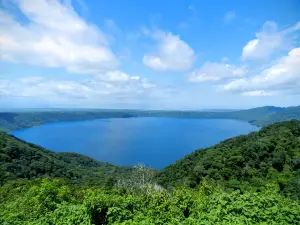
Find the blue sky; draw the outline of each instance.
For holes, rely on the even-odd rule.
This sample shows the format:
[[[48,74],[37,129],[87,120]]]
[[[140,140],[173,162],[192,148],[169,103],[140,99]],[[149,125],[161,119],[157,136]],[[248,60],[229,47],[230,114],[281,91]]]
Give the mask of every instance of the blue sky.
[[[23,107],[75,107],[100,108],[174,109],[241,108],[248,108],[266,105],[288,106],[300,104],[300,1],[296,0],[206,1],[109,1],[67,0],[63,1],[31,0],[0,0],[0,108]]]

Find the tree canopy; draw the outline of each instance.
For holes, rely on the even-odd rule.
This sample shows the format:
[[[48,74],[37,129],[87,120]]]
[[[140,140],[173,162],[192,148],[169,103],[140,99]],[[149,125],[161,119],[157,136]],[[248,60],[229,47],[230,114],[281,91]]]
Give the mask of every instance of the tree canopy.
[[[0,132],[0,185],[12,180],[19,179],[32,179],[46,177],[55,178],[57,177],[64,178],[76,183],[87,182],[103,182],[111,177],[125,177],[131,173],[132,167],[118,167],[111,164],[98,161],[76,153],[56,153],[35,145],[25,142],[3,132]]]
[[[165,186],[171,186],[184,183],[192,187],[200,183],[203,178],[209,179],[221,182],[227,187],[235,190],[238,189],[242,191],[251,189],[258,190],[266,184],[270,182],[278,184],[281,192],[289,194],[294,198],[300,200],[300,121],[294,120],[287,122],[277,123],[261,129],[259,132],[253,132],[248,135],[242,135],[238,137],[229,139],[209,148],[197,150],[159,172],[156,176],[159,183]]]

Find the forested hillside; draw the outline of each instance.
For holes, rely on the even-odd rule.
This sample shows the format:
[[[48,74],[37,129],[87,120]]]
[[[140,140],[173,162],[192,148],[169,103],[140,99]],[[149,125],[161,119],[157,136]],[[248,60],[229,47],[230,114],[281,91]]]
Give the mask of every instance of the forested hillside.
[[[258,125],[264,126],[269,125],[276,122],[289,121],[287,120],[295,119],[300,120],[300,106],[296,106],[298,107],[289,107],[283,110],[280,110],[280,111],[265,118],[263,118],[258,121]]]
[[[300,200],[300,121],[293,120],[288,122],[277,123],[261,129],[259,132],[255,132],[226,140],[216,145],[206,149],[201,149],[196,151],[164,169],[157,174],[157,178],[160,184],[167,186],[181,185],[183,183],[193,187],[200,183],[204,178],[211,180],[218,181],[224,184],[226,188],[238,189],[242,191],[252,189],[256,191],[270,182],[279,185],[281,193],[285,193],[295,199]]]
[[[46,177],[54,178],[58,177],[67,179],[75,183],[84,183],[82,182],[98,183],[105,182],[112,177],[122,177],[131,172],[132,168],[128,167],[118,167],[111,164],[97,161],[85,156],[75,153],[55,153],[35,145],[24,142],[3,132],[0,132],[0,185],[2,185],[10,180],[23,179],[32,179]]]
[[[300,224],[300,121],[293,121],[279,123],[263,128],[258,132],[229,139],[209,148],[198,150],[155,174],[153,170],[141,166],[135,167],[117,167],[110,164],[98,162],[87,157],[72,153],[54,153],[34,145],[23,142],[5,133],[0,133],[0,162],[1,170],[0,199],[0,224],[8,225],[33,224],[71,224],[97,225],[108,224],[150,224],[222,225],[243,224],[247,225],[292,224]]]

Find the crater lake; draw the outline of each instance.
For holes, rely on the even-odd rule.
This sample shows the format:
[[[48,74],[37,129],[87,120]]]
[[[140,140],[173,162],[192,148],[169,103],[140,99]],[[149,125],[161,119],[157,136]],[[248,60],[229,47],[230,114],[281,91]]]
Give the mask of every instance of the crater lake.
[[[11,134],[25,141],[33,143],[57,152],[74,152],[89,156],[100,161],[112,163],[116,165],[132,166],[141,163],[154,168],[160,169],[172,163],[197,149],[208,147],[228,138],[258,130],[259,128],[243,121],[224,119],[185,119],[181,118],[135,117],[133,118],[123,118],[101,119],[72,122],[58,122],[45,124],[38,126],[11,132]]]

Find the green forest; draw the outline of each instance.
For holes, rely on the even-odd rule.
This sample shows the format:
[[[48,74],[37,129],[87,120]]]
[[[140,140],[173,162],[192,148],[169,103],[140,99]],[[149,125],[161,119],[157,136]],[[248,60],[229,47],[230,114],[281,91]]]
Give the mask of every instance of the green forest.
[[[88,157],[74,153],[55,153],[40,147],[20,140],[4,132],[0,132],[0,224],[8,225],[21,224],[121,224],[218,224],[260,224],[264,225],[275,224],[300,224],[300,121],[293,120],[264,127],[259,131],[226,140],[209,148],[198,150],[160,171],[140,165],[133,167],[119,167],[106,163],[99,162]]]

